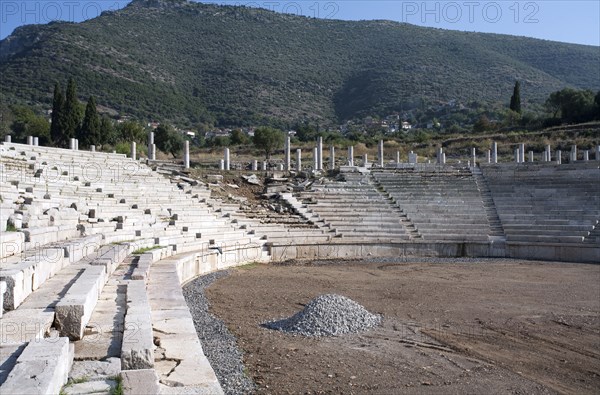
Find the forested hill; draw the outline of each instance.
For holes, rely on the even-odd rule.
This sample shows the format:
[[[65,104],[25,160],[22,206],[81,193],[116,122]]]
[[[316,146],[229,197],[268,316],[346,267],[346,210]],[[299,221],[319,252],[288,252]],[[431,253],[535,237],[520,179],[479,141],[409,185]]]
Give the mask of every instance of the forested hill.
[[[449,31],[387,21],[346,21],[318,19],[276,13],[260,9],[190,3],[180,0],[135,0],[124,8],[82,23],[60,23],[21,27],[0,43],[0,99],[6,103],[49,104],[55,80],[65,84],[70,76],[77,81],[80,100],[94,94],[101,106],[143,119],[169,120],[183,125],[215,121],[221,124],[257,124],[267,119],[337,121],[357,116],[386,113],[421,105],[423,99],[427,102],[458,100],[462,102],[508,101],[515,81],[520,79],[523,101],[541,101],[551,92],[567,86],[600,90],[600,51],[598,47],[569,44],[503,35]]]

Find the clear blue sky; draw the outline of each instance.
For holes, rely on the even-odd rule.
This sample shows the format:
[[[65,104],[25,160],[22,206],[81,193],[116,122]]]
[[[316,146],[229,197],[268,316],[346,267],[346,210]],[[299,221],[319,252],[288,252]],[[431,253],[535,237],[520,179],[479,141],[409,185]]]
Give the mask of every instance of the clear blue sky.
[[[334,19],[355,20],[386,19],[439,28],[458,30],[510,34],[566,42],[600,46],[600,0],[569,1],[565,0],[523,1],[485,1],[463,0],[452,1],[356,0],[321,1],[313,0],[267,0],[261,1],[231,0],[222,1],[215,0],[206,2],[267,8],[279,12],[283,12]],[[0,0],[0,39],[6,38],[19,25],[38,23],[47,23],[54,20],[65,20],[78,22],[95,17],[103,10],[112,10],[124,7],[130,0],[98,0],[94,1],[58,0]]]

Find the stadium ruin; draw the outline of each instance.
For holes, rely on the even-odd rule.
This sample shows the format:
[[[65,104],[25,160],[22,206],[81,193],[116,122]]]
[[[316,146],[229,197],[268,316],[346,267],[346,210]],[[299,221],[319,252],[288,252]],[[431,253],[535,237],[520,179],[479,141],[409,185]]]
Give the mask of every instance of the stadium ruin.
[[[406,161],[384,161],[383,146],[375,163],[354,159],[351,151],[337,162],[332,148],[329,163],[324,164],[321,141],[312,168],[292,163],[288,139],[284,163],[262,173],[286,185],[273,193],[296,221],[265,221],[241,210],[239,202],[218,200],[211,193],[211,185],[185,176],[190,164],[189,149],[179,170],[164,171],[148,158],[78,150],[75,142],[70,149],[41,147],[32,138],[29,145],[4,142],[0,147],[0,216],[1,236],[0,303],[2,307],[0,331],[0,381],[2,393],[59,393],[69,378],[96,376],[103,380],[87,382],[86,391],[111,391],[120,379],[125,393],[222,393],[221,385],[205,355],[181,289],[183,285],[204,274],[250,263],[341,259],[435,257],[511,258],[584,263],[600,263],[600,146],[590,153],[573,150],[563,163],[560,152],[551,156],[549,149],[527,159],[521,146],[515,153],[515,161],[500,163],[492,148],[484,159],[474,156],[464,163],[447,163],[441,150],[435,163],[420,163],[415,154]],[[294,183],[290,174],[311,173],[305,181]],[[244,175],[260,172],[256,160]],[[229,170],[229,152],[221,164],[223,171]]]

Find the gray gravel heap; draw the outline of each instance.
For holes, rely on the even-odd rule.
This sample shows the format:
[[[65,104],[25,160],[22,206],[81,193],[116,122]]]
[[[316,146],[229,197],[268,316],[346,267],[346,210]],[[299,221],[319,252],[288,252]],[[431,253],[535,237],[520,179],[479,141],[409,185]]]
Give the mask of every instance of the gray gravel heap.
[[[225,394],[230,395],[247,394],[253,392],[255,387],[251,379],[244,374],[243,356],[237,345],[236,338],[230,333],[223,321],[209,313],[209,303],[204,292],[205,288],[218,279],[228,275],[228,271],[220,271],[200,277],[192,281],[183,288],[183,293],[193,318],[194,324],[205,355],[211,364]]]
[[[366,310],[363,306],[348,298],[340,295],[332,294],[325,294],[315,298],[308,303],[303,310],[288,318],[277,321],[268,322],[263,324],[263,326],[271,329],[313,337],[326,336],[335,336],[352,333],[358,333],[380,325],[382,319],[381,315],[372,314]]]

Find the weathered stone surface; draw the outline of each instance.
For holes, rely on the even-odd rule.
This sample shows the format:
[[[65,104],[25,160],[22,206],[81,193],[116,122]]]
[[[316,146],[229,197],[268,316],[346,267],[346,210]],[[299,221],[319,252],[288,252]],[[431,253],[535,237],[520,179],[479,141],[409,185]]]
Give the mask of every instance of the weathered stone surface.
[[[4,310],[3,303],[4,298],[4,294],[7,289],[7,286],[5,281],[0,281],[0,317],[1,319]]]
[[[73,384],[67,386],[63,389],[63,393],[69,395],[96,394],[110,394],[117,385],[117,381],[109,379],[105,379],[101,380],[96,380]]]
[[[60,331],[61,335],[66,336],[74,340],[78,340],[82,338],[85,327],[89,320],[96,305],[100,293],[105,283],[106,275],[106,268],[103,266],[89,266],[69,289],[65,296],[57,304],[55,310],[55,322]]]
[[[0,386],[2,385],[15,365],[18,358],[24,349],[26,345],[25,343],[21,344],[0,345]]]
[[[37,341],[30,342],[25,348],[19,357],[15,366],[9,374],[6,380],[2,386],[2,393],[11,394],[58,394],[63,386],[67,381],[68,374],[73,358],[73,350],[67,337],[59,338],[48,338]]]
[[[6,312],[0,321],[0,343],[4,345],[13,344],[20,344],[34,340],[39,342],[48,333],[54,319],[54,313],[50,311],[45,311],[38,309],[20,309]]]
[[[146,284],[142,281],[129,281],[127,288],[127,312],[125,318],[125,325],[121,350],[121,361],[123,370],[148,369],[154,367],[154,345],[152,331],[152,323],[150,307],[146,291]]]
[[[140,370],[123,370],[121,374],[123,390],[123,395],[132,394],[130,395],[149,394],[159,394],[159,387],[158,376],[154,369],[142,369]]]
[[[121,371],[121,362],[119,358],[112,357],[104,361],[75,361],[69,374],[69,379],[78,381],[87,378],[91,380],[99,380],[117,376]]]

